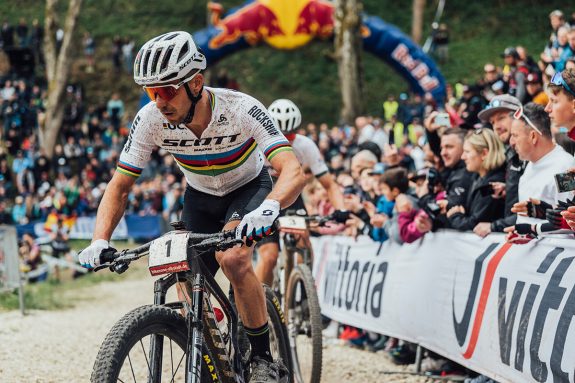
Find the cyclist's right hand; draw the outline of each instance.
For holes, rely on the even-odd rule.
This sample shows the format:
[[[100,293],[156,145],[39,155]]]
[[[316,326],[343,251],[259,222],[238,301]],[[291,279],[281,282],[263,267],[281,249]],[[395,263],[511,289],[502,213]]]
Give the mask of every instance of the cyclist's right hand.
[[[79,263],[84,267],[90,269],[99,266],[101,263],[101,256],[104,251],[108,249],[115,250],[110,247],[109,242],[103,239],[99,239],[94,241],[86,248],[80,252],[79,257]]]

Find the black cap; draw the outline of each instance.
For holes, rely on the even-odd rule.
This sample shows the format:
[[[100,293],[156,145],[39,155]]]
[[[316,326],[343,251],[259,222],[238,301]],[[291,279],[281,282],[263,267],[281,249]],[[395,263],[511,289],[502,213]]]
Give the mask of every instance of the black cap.
[[[511,56],[515,58],[519,58],[519,55],[515,47],[507,47],[501,55],[501,57],[504,57]]]

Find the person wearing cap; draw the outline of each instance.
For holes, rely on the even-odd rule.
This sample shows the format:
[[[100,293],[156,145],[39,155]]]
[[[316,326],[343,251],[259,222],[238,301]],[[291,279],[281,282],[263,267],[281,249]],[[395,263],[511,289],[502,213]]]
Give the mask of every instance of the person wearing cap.
[[[549,101],[549,99],[543,88],[543,84],[540,75],[537,73],[530,73],[526,79],[526,88],[528,93],[531,98],[532,102],[541,105],[546,106]]]
[[[501,56],[505,60],[505,65],[503,69],[503,74],[509,85],[509,94],[513,95],[523,103],[527,98],[527,94],[525,86],[525,79],[530,70],[522,63],[519,55],[515,47],[507,47],[504,51]]]
[[[511,113],[513,113],[522,107],[520,101],[515,97],[505,94],[493,98],[488,106],[477,115],[482,122],[491,124],[495,132],[505,147],[506,168],[505,183],[493,183],[494,196],[498,198],[505,198],[505,206],[504,217],[491,222],[481,222],[476,225],[474,229],[475,233],[483,237],[492,232],[502,232],[504,228],[513,225],[516,219],[516,215],[511,212],[511,209],[518,200],[518,188],[519,180],[525,169],[526,163],[519,159],[518,155],[510,145],[510,134],[512,119]]]

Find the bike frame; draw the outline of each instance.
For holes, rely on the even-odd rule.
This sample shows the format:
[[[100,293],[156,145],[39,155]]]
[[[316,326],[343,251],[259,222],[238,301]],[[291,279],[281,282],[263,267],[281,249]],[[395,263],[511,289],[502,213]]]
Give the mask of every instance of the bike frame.
[[[280,295],[282,299],[284,314],[289,315],[288,310],[287,303],[285,300],[285,295],[287,290],[289,278],[294,267],[297,263],[296,254],[301,254],[303,263],[307,265],[311,268],[313,265],[313,255],[310,250],[309,237],[309,228],[305,235],[301,234],[287,233],[280,233],[282,248],[281,253],[284,258],[285,263],[283,272],[284,274],[282,290]],[[298,245],[303,242],[303,245]]]
[[[191,249],[189,258],[190,270],[167,275],[156,280],[154,286],[154,304],[165,305],[175,309],[183,308],[188,326],[188,342],[186,348],[186,383],[201,383],[202,350],[204,345],[203,334],[211,336],[209,331],[204,331],[204,310],[213,310],[208,296],[214,296],[220,305],[224,313],[227,317],[232,347],[235,351],[231,365],[234,371],[218,371],[222,376],[235,377],[234,382],[244,382],[243,375],[243,368],[237,342],[237,329],[238,317],[232,305],[202,261],[198,257],[196,251]],[[150,354],[151,383],[157,381],[152,378],[161,376],[163,344],[161,335],[153,335],[151,339]],[[166,304],[166,295],[169,289],[178,282],[184,291],[186,298],[183,302],[170,303]],[[231,355],[220,355],[229,360]],[[213,330],[220,331],[217,327]],[[213,355],[215,359],[218,355]]]

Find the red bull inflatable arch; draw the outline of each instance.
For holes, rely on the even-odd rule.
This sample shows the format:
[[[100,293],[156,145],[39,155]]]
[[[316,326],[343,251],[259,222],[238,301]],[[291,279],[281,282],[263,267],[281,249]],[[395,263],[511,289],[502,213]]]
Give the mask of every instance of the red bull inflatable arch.
[[[209,63],[213,64],[228,55],[240,50],[257,45],[263,41],[274,48],[288,50],[303,46],[315,38],[326,39],[332,38],[334,33],[334,6],[331,2],[323,0],[250,0],[240,7],[233,9],[223,16],[223,9],[219,3],[210,3],[212,26],[193,33],[195,41],[204,52]],[[415,43],[396,27],[375,16],[363,15],[363,23],[361,31],[364,49],[382,59],[408,82],[413,92],[420,94],[431,93],[437,102],[442,106],[445,95],[445,81],[433,60]]]

